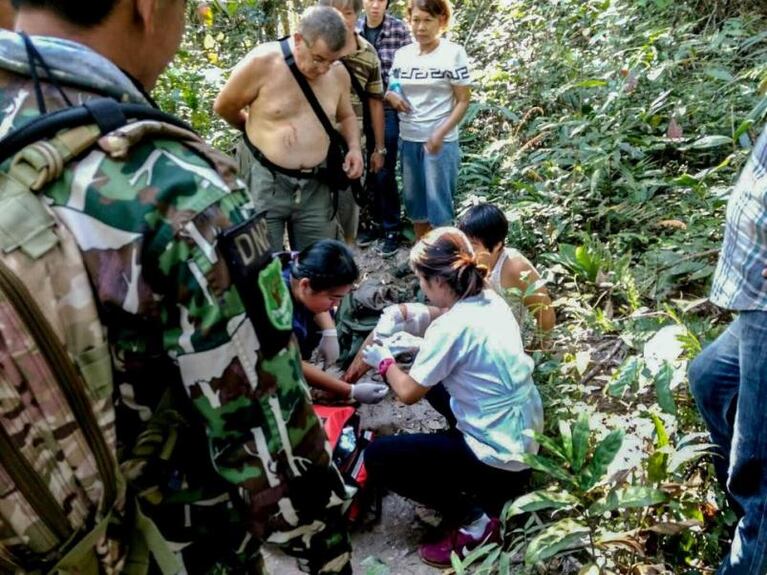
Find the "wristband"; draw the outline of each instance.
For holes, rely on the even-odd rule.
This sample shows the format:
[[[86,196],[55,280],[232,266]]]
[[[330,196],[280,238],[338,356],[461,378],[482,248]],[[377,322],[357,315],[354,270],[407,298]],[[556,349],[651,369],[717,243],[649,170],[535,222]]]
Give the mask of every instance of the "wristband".
[[[378,368],[378,374],[385,378],[385,376],[388,370],[395,362],[394,358],[388,357],[380,361]]]

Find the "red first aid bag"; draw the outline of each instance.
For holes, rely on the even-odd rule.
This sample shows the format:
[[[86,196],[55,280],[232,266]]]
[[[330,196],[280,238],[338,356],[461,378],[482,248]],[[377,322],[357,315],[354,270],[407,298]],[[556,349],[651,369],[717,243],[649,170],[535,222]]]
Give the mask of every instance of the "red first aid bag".
[[[366,506],[371,500],[371,491],[367,482],[368,478],[364,463],[363,453],[365,448],[374,438],[375,434],[369,430],[360,430],[360,421],[356,408],[349,406],[336,406],[314,405],[314,409],[322,423],[332,449],[333,460],[348,485],[354,486],[357,490],[348,512],[348,517],[351,522],[359,521]],[[380,501],[376,500],[376,517],[380,517]]]

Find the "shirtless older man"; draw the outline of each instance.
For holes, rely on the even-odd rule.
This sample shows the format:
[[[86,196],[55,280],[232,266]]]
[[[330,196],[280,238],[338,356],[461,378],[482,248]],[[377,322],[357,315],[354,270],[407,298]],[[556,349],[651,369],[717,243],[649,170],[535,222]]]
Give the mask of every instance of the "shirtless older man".
[[[284,59],[280,43],[272,42],[255,47],[236,67],[215,101],[214,110],[233,126],[244,131],[240,153],[247,161],[241,161],[257,209],[266,213],[272,247],[275,251],[282,250],[286,225],[291,249],[300,250],[316,240],[338,237],[338,225],[334,215],[333,195],[324,178],[329,139]],[[357,121],[350,99],[350,78],[344,67],[335,63],[343,54],[347,32],[343,19],[337,11],[328,7],[312,7],[304,12],[296,32],[288,40],[296,65],[308,82],[331,121],[335,119],[349,150],[343,163],[347,176],[353,179],[361,176],[363,167]]]

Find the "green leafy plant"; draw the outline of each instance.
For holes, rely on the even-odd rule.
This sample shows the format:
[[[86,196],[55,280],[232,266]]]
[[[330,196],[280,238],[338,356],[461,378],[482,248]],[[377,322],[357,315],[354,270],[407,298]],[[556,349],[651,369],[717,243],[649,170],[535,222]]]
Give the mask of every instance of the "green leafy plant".
[[[595,283],[611,269],[612,261],[605,249],[596,242],[588,242],[577,246],[563,243],[559,245],[559,253],[555,256],[550,256],[552,260],[561,264],[578,277],[587,281]]]
[[[502,516],[505,526],[527,514],[538,519],[521,530],[525,537],[512,543],[513,550],[495,545],[482,547],[461,563],[455,556],[454,567],[458,565],[463,569],[482,559],[480,572],[491,572],[502,561],[506,562],[516,555],[521,555],[526,566],[530,567],[562,555],[577,554],[585,561],[582,573],[599,573],[616,550],[628,551],[636,557],[643,557],[646,551],[644,544],[648,534],[678,534],[699,525],[695,512],[697,508],[691,500],[688,509],[679,504],[686,496],[675,502],[664,482],[678,476],[684,468],[707,454],[712,446],[700,442],[700,434],[683,437],[673,447],[668,432],[659,416],[651,414],[656,433],[655,449],[645,462],[646,482],[628,483],[626,470],[618,469],[611,477],[608,472],[623,444],[623,430],[613,430],[599,440],[590,428],[588,415],[582,413],[573,424],[560,420],[556,437],[532,433],[542,448],[542,453],[523,456],[525,462],[554,482],[547,487],[528,493],[507,504]]]
[[[555,438],[534,434],[546,454],[526,454],[523,459],[531,468],[543,472],[559,484],[560,490],[545,489],[526,494],[512,502],[505,510],[505,517],[509,518],[525,513],[547,511],[552,515],[551,522],[529,542],[524,557],[525,563],[531,566],[559,554],[586,550],[592,560],[597,560],[603,548],[610,547],[609,533],[602,524],[603,516],[615,510],[651,507],[667,501],[667,495],[655,487],[639,485],[622,486],[619,482],[611,482],[607,476],[608,469],[622,446],[624,431],[615,429],[598,441],[590,431],[588,414],[581,414],[573,425],[565,421],[559,421],[559,436]],[[568,516],[560,519],[555,518],[564,514]]]

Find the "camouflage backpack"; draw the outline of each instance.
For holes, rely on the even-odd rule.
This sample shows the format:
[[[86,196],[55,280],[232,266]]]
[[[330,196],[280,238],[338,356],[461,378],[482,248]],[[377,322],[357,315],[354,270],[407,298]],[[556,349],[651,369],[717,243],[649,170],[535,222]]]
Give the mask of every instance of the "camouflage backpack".
[[[147,106],[120,104],[108,99],[98,99],[79,106],[44,115],[0,141],[0,160],[12,159],[6,172],[0,172],[0,573],[45,573],[91,575],[105,573],[146,574],[150,554],[165,575],[179,572],[181,567],[154,525],[126,496],[125,485],[116,462],[116,443],[111,356],[82,258],[74,237],[35,194],[63,175],[65,165],[96,145],[113,157],[124,157],[132,145],[150,136],[186,140],[199,149],[200,139],[178,121]],[[126,514],[131,517],[127,557],[122,543],[106,537],[107,527]]]

